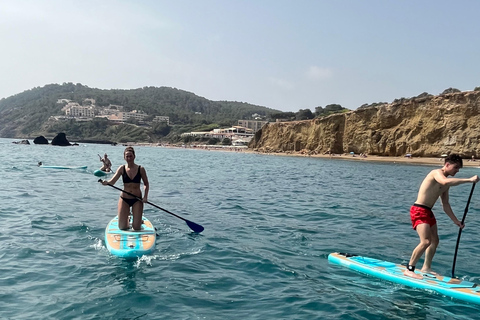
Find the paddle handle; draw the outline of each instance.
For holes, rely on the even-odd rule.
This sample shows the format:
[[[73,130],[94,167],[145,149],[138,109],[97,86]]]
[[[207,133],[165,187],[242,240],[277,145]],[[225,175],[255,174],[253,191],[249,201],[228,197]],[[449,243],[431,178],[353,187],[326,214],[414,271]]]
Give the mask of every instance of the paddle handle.
[[[452,268],[452,278],[454,278],[455,267],[456,261],[459,245],[461,235],[462,231],[462,228],[459,228],[459,234],[458,234],[456,246],[454,256]],[[465,208],[463,217],[461,223],[464,224],[469,207],[470,202],[475,188],[476,183],[473,183],[469,197]]]

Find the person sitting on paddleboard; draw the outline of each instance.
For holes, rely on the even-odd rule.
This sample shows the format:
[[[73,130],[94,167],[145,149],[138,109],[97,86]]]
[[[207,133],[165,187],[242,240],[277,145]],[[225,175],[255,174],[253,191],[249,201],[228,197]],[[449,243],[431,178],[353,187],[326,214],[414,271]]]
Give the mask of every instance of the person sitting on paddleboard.
[[[425,252],[425,257],[423,266],[421,270],[424,273],[432,273],[431,266],[432,260],[439,242],[438,231],[435,217],[431,209],[440,196],[444,211],[457,226],[463,229],[464,225],[455,215],[449,203],[449,187],[467,183],[475,183],[479,181],[479,177],[475,175],[470,178],[453,178],[463,165],[462,158],[456,154],[451,154],[445,158],[443,168],[433,170],[425,177],[419,189],[417,199],[410,210],[410,215],[412,223],[412,227],[416,230],[420,238],[420,242],[414,250],[406,269],[404,275],[419,279],[423,279],[422,275],[414,273],[416,263]],[[452,179],[447,177],[452,176]]]
[[[103,166],[99,169],[102,171],[106,172],[110,172],[111,170],[112,164],[106,153],[105,153],[103,158],[99,155],[100,160],[103,164]]]
[[[130,207],[133,215],[133,221],[132,228],[135,230],[141,230],[143,210],[144,203],[148,201],[149,184],[145,168],[139,165],[135,164],[135,150],[131,147],[127,147],[124,152],[124,158],[126,161],[126,165],[123,165],[118,168],[114,176],[109,181],[103,180],[102,185],[114,185],[121,176],[124,184],[124,192],[121,193],[118,203],[118,229],[125,230],[129,228],[129,221]],[[143,181],[144,187],[144,194],[143,199],[140,187],[140,181]],[[133,194],[135,197],[126,193],[127,192]]]

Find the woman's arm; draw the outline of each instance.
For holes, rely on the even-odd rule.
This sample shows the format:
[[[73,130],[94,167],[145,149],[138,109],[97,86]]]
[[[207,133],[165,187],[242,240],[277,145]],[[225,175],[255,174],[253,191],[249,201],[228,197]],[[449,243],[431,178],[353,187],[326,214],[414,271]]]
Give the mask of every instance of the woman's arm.
[[[107,181],[108,180],[103,180],[102,183],[104,185],[114,185],[120,177],[122,175],[123,171],[123,165],[119,167],[114,175],[111,179]]]
[[[141,175],[144,185],[144,192],[143,201],[145,204],[148,200],[149,187],[149,183],[145,168],[142,165],[141,170]]]

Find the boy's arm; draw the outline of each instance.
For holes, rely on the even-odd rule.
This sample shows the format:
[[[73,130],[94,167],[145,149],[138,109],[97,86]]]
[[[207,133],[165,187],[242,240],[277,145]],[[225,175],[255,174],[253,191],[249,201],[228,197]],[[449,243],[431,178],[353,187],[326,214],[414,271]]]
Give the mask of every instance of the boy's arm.
[[[433,172],[433,176],[436,181],[441,185],[450,187],[452,186],[456,186],[465,183],[476,182],[478,181],[478,177],[476,175],[471,177],[472,178],[448,178],[443,175],[440,170],[434,170]]]
[[[457,218],[453,212],[453,211],[449,202],[449,194],[447,189],[445,192],[441,194],[441,198],[442,206],[444,211],[455,224],[461,228],[465,227],[464,226]]]

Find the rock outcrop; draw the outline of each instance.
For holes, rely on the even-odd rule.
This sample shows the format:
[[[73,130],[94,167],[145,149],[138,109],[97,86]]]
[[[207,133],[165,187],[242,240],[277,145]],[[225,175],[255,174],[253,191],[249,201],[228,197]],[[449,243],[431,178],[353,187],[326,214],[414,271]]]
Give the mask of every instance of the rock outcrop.
[[[47,139],[43,136],[38,136],[40,137],[37,137],[33,140],[34,144],[47,144],[49,143]]]
[[[480,157],[480,91],[442,94],[438,96],[424,95],[415,98],[396,100],[392,103],[373,107],[365,107],[342,114],[336,114],[323,118],[302,121],[270,123],[258,131],[248,147],[261,152],[297,152],[315,154],[333,153],[340,154],[353,152],[384,156],[401,156],[408,154],[415,156],[434,157],[450,153],[458,153],[465,157]]]
[[[61,146],[69,146],[71,145],[69,141],[67,139],[65,133],[58,133],[57,136],[54,137],[51,143],[52,145]]]
[[[23,144],[30,145],[30,144],[29,140],[25,139],[20,141],[15,141],[11,143],[18,144]]]

